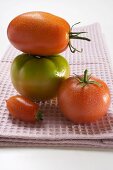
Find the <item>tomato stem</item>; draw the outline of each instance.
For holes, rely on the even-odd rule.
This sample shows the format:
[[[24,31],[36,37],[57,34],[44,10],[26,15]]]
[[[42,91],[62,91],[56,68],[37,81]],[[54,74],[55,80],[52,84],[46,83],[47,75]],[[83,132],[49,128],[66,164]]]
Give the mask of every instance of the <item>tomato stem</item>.
[[[84,50],[80,49],[82,50],[78,50],[74,47],[72,45],[70,40],[73,39],[79,39],[89,41],[91,41],[89,38],[80,36],[78,35],[85,33],[88,33],[83,31],[81,32],[72,32],[72,28],[76,25],[80,23],[79,21],[78,23],[76,23],[73,25],[72,26],[69,33],[69,43],[68,44],[71,52],[74,53],[77,51],[77,52],[81,52]]]
[[[84,72],[84,80],[83,78],[84,83],[88,83],[88,71],[87,68]]]
[[[73,35],[78,35],[82,33],[88,33],[86,32],[71,32],[68,34]]]
[[[80,52],[84,51],[82,50],[84,49],[78,50],[74,47],[72,45],[70,41],[69,40],[68,46],[69,44],[70,51],[73,53],[75,53],[75,51]]]
[[[80,24],[80,22],[78,22],[72,25],[70,30],[72,31],[73,27],[76,25]]]
[[[40,111],[39,110],[36,114],[36,120],[39,120],[37,121],[42,120],[43,120],[43,113]]]
[[[70,34],[69,38],[72,39],[78,39],[90,41],[90,39],[85,37],[77,36],[79,35],[74,35]]]
[[[94,84],[101,87],[101,84],[100,83],[96,81],[90,80],[91,79],[91,75],[92,74],[88,75],[88,71],[87,68],[84,72],[84,75],[82,76],[76,75],[75,79],[76,77],[76,81],[77,79],[83,88],[84,87],[89,84]]]

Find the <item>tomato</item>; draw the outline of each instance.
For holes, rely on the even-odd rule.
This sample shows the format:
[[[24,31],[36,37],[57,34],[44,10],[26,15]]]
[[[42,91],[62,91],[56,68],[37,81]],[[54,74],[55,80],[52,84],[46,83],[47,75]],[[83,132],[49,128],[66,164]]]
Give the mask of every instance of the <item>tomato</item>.
[[[83,37],[79,37],[79,34],[85,32],[72,32],[69,23],[65,20],[64,19],[46,12],[36,11],[32,12],[28,12],[20,15],[14,18],[9,24],[7,31],[7,33],[9,40],[16,48],[25,53],[36,55],[46,56],[60,53],[63,51],[69,46],[72,52],[75,52],[76,50],[71,44],[70,39],[84,39],[89,41],[89,39]]]
[[[60,55],[56,55],[47,57],[42,57],[34,56],[26,54],[21,54],[15,58],[11,66],[11,77],[12,83],[17,91],[22,95],[32,99],[35,100],[46,100],[55,97],[59,86],[62,81],[69,77],[69,73],[70,73],[69,69],[69,65],[66,59]]]
[[[58,101],[60,109],[64,115],[66,117],[70,120],[75,123],[89,123],[95,121],[99,119],[107,113],[108,108],[110,104],[110,93],[107,84],[101,80],[95,77],[87,75],[87,70],[85,70],[84,75],[85,76],[77,76],[71,77],[64,81],[60,87],[58,93]]]
[[[39,110],[39,105],[37,104],[32,102],[32,101],[25,97],[18,95],[10,97],[7,101],[6,99],[6,104],[8,109],[10,113],[13,118],[21,120],[27,122],[36,122],[38,120],[42,120],[42,114]]]

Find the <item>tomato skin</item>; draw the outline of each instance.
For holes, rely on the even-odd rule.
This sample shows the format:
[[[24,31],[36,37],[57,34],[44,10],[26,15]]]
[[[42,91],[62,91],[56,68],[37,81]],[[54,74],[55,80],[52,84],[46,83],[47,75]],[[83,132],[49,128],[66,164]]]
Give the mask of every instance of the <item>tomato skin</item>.
[[[33,56],[26,54],[21,54],[15,58],[11,66],[11,77],[12,83],[16,90],[22,95],[34,100],[46,100],[55,97],[59,87],[62,81],[69,77],[70,69],[69,70],[69,65],[66,59],[60,55],[56,55],[47,57],[39,57]]]
[[[67,48],[69,40],[69,36],[68,34],[70,30],[70,27],[68,23],[63,19],[59,17],[46,12],[36,11],[32,12],[28,12],[20,15],[14,18],[9,24],[7,31],[7,33],[9,40],[16,48],[25,53],[36,55],[46,56],[50,55],[57,54],[63,51]]]
[[[35,103],[32,102],[32,101],[25,97],[18,95],[10,97],[8,100],[6,100],[7,107],[10,113],[13,118],[21,120],[27,122],[36,122],[37,118],[36,120],[36,116],[39,110],[39,105]]]
[[[110,104],[110,93],[106,83],[101,80],[94,77],[91,77],[91,81],[95,81],[101,84],[101,86],[99,86],[95,84],[89,84],[83,87],[78,81],[75,77],[71,77],[69,78],[63,82],[59,89],[58,96],[58,101],[60,109],[64,115],[68,119],[75,123],[89,123],[95,121],[99,119],[107,113],[108,108]]]

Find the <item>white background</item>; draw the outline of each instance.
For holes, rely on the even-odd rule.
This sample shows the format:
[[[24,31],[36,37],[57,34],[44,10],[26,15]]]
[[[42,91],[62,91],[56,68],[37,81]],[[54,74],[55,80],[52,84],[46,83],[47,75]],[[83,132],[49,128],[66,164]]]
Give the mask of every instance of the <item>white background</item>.
[[[107,44],[109,49],[112,63],[113,65],[113,58],[112,60],[113,54],[113,0],[54,0],[0,0],[0,58],[2,57],[9,44],[7,37],[7,27],[9,22],[17,15],[24,12],[36,10],[45,11],[58,15],[66,19],[71,25],[77,22],[81,21],[81,25],[91,24],[95,22],[99,22],[101,26],[102,30],[105,35]],[[81,170],[109,170],[113,169],[113,150],[98,150],[91,149],[93,150],[87,149],[69,149],[71,148],[66,149],[62,148],[63,149],[53,148],[0,148],[0,170],[40,170],[76,170],[74,169]]]

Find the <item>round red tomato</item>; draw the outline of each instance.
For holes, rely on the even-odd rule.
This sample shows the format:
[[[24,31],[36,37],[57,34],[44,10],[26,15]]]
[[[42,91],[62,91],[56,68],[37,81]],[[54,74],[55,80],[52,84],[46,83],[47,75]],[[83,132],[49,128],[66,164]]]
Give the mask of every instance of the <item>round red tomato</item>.
[[[108,108],[110,104],[110,93],[107,84],[103,81],[95,77],[87,75],[87,70],[85,70],[84,75],[85,76],[79,76],[71,77],[65,80],[61,85],[59,89],[58,96],[58,100],[59,106],[63,114],[70,120],[75,123],[87,123],[95,121],[99,119],[104,115],[107,113]]]

